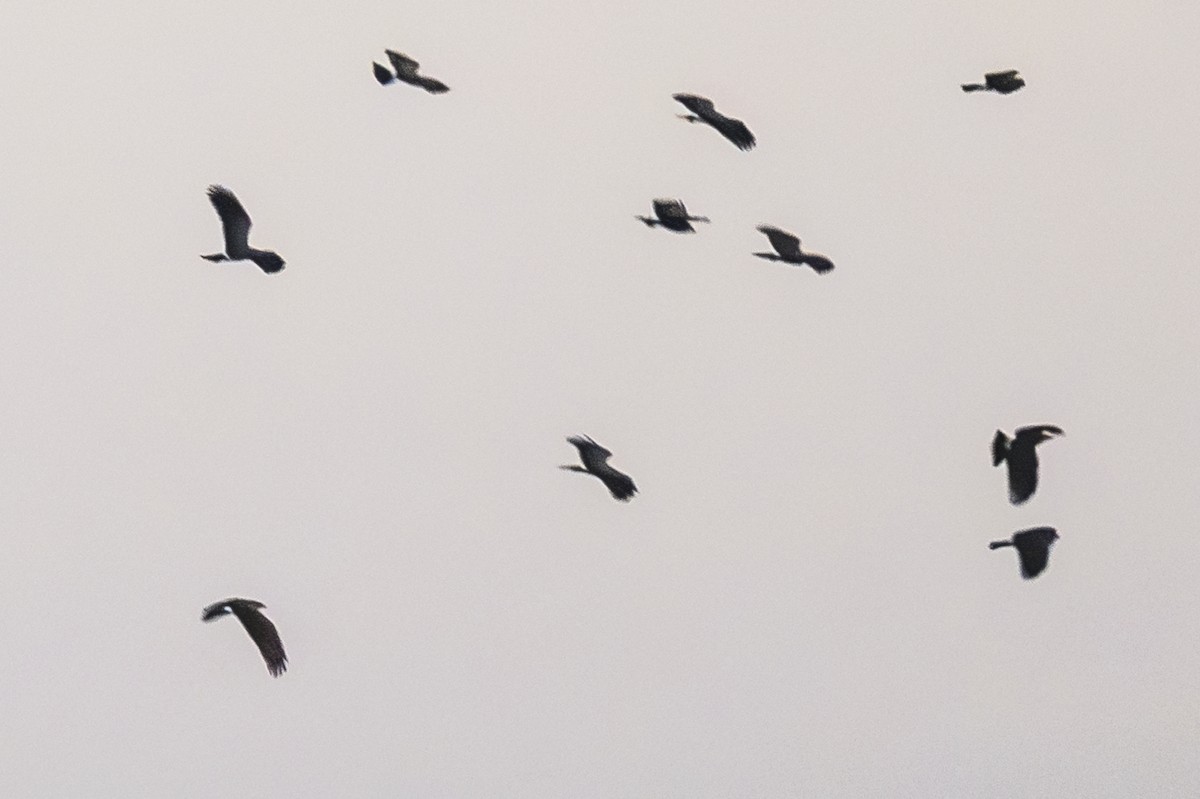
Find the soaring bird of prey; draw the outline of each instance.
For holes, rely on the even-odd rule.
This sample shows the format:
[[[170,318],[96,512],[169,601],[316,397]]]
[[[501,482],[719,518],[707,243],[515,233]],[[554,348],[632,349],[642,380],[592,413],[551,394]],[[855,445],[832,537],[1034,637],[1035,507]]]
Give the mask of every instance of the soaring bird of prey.
[[[661,226],[675,232],[696,232],[690,222],[711,222],[707,217],[695,216],[690,216],[682,202],[676,199],[655,199],[653,203],[653,208],[656,218],[637,215],[636,217],[649,227]]]
[[[997,430],[992,443],[993,466],[998,466],[1006,460],[1008,465],[1008,480],[1010,500],[1012,504],[1021,504],[1028,500],[1036,490],[1038,482],[1038,459],[1035,447],[1044,441],[1065,434],[1061,428],[1051,425],[1038,425],[1018,428],[1011,440],[1003,431]]]
[[[1050,527],[1037,527],[1015,533],[1010,540],[994,541],[989,544],[990,550],[1010,546],[1016,548],[1019,558],[1022,576],[1026,579],[1031,579],[1039,575],[1047,566],[1050,549],[1059,536],[1056,530]]]
[[[827,258],[821,255],[801,252],[800,239],[792,234],[775,227],[767,225],[761,225],[756,229],[767,236],[776,253],[757,252],[752,255],[769,260],[782,262],[795,265],[807,265],[817,272],[822,274],[833,270],[834,264]]]
[[[748,151],[756,145],[756,138],[742,121],[728,117],[716,111],[712,101],[700,96],[683,93],[673,94],[673,98],[693,113],[689,115],[677,115],[681,118],[693,123],[703,123],[711,126],[741,150]]]
[[[439,80],[418,74],[419,63],[406,55],[390,50],[384,50],[396,72],[394,77],[388,69],[377,62],[373,62],[374,75],[381,85],[387,85],[396,80],[419,87],[430,93],[437,94],[448,92],[450,88]]]
[[[1010,70],[1006,71],[989,73],[985,74],[985,84],[975,83],[961,85],[963,92],[992,91],[1005,95],[1015,92],[1026,85],[1024,79],[1019,76],[1018,70]]]
[[[207,189],[209,199],[221,219],[225,242],[225,252],[200,257],[213,262],[250,260],[266,273],[277,273],[284,268],[285,262],[276,252],[249,247],[248,238],[252,222],[248,214],[233,193],[225,187],[214,185]]]
[[[604,483],[614,498],[621,501],[629,501],[638,491],[632,479],[627,475],[611,467],[607,462],[613,453],[586,436],[567,437],[567,441],[577,448],[583,465],[562,465],[562,469],[594,475]]]
[[[237,617],[259,649],[271,675],[277,677],[287,670],[287,658],[279,635],[274,624],[261,613],[260,609],[266,607],[263,603],[253,600],[237,598],[230,598],[204,608],[202,621],[210,622],[220,617],[231,613]]]

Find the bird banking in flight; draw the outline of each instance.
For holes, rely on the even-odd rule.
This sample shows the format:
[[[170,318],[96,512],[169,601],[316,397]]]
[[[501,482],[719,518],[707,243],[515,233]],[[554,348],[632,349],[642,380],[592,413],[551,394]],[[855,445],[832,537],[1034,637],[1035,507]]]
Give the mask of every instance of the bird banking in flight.
[[[775,227],[763,224],[756,229],[767,236],[776,253],[758,252],[752,254],[764,259],[802,266],[808,266],[821,275],[834,269],[834,264],[827,258],[821,255],[801,252],[800,239],[794,235]]]
[[[432,94],[441,94],[449,91],[449,87],[445,83],[430,77],[419,75],[418,71],[420,66],[417,61],[403,54],[390,50],[384,50],[395,71],[395,76],[385,67],[373,61],[374,76],[381,85],[387,85],[397,80],[407,84],[417,86]]]
[[[287,670],[287,658],[280,637],[273,623],[262,614],[260,609],[266,607],[263,603],[253,600],[237,598],[230,598],[206,607],[202,615],[202,621],[211,622],[225,615],[232,614],[238,618],[259,650],[271,675],[277,677]]]
[[[677,115],[682,119],[694,123],[701,123],[709,125],[743,151],[748,151],[756,145],[756,138],[741,120],[728,117],[716,111],[712,101],[700,96],[683,93],[673,94],[673,99],[684,105],[693,114],[685,115]]]
[[[981,84],[976,83],[962,84],[961,88],[964,92],[991,91],[1006,95],[1017,91],[1026,85],[1024,79],[1020,77],[1018,70],[1010,70],[1006,71],[989,73],[985,74],[985,83]]]
[[[636,217],[649,227],[661,226],[665,229],[681,233],[693,233],[696,229],[689,223],[694,222],[709,223],[709,218],[700,216],[690,216],[682,202],[676,199],[657,199],[653,201],[654,217],[638,216]]]
[[[567,441],[578,449],[583,466],[573,464],[560,466],[562,469],[594,475],[604,483],[614,498],[621,501],[629,501],[638,491],[632,479],[606,463],[613,453],[586,436],[567,437]]]
[[[1039,575],[1047,566],[1050,549],[1059,536],[1056,530],[1050,527],[1038,527],[1017,532],[1008,540],[994,541],[989,544],[989,549],[998,549],[1004,547],[1014,547],[1017,551],[1023,578],[1031,579]]]
[[[201,255],[203,259],[214,262],[250,260],[266,273],[271,274],[281,271],[285,265],[285,261],[276,252],[252,248],[247,241],[252,223],[250,217],[234,194],[223,186],[213,185],[208,188],[208,197],[221,219],[225,243],[225,252],[211,255]]]
[[[1032,496],[1038,486],[1038,459],[1036,448],[1040,443],[1065,434],[1061,428],[1051,425],[1038,425],[1018,428],[1011,440],[1003,431],[997,430],[992,443],[993,466],[998,466],[1003,462],[1007,462],[1009,492],[1011,504],[1022,504]]]

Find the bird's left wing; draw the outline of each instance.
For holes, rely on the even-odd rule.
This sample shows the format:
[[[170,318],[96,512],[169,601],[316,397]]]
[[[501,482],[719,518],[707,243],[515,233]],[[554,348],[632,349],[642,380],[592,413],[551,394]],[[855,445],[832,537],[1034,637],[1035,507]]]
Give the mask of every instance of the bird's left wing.
[[[773,248],[782,256],[796,258],[800,257],[800,239],[794,235],[770,225],[757,226],[757,230],[767,236]]]
[[[278,676],[287,670],[287,658],[280,637],[274,624],[256,608],[235,605],[232,609],[244,626],[251,638],[257,646],[272,676]]]
[[[385,50],[385,53],[388,57],[399,77],[407,76],[411,78],[416,76],[420,65],[417,61],[403,54],[390,50]]]
[[[226,245],[226,251],[230,256],[248,247],[248,237],[252,223],[249,215],[233,193],[223,186],[213,185],[208,188],[209,199],[221,219]]]

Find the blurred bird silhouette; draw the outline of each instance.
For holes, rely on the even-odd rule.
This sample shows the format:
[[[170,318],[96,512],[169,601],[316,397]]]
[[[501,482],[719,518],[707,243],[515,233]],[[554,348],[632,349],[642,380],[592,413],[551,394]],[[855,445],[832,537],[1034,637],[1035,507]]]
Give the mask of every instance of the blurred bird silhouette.
[[[638,491],[632,479],[627,475],[611,467],[607,462],[613,453],[586,436],[567,437],[567,441],[577,448],[583,465],[561,465],[561,469],[594,475],[604,483],[614,498],[621,501],[629,501]]]
[[[692,123],[704,123],[712,127],[741,150],[748,151],[757,144],[754,136],[742,121],[728,117],[716,111],[712,101],[700,96],[677,92],[672,98],[684,105],[693,114],[676,116]]]
[[[450,87],[438,80],[417,74],[420,66],[418,62],[403,54],[390,50],[384,50],[395,71],[395,76],[385,67],[376,62],[372,62],[375,77],[381,85],[387,85],[396,80],[419,87],[430,93],[437,94],[448,92]]]
[[[1037,445],[1054,437],[1064,435],[1062,428],[1051,425],[1039,425],[1018,428],[1011,440],[1003,431],[997,430],[992,443],[993,466],[998,466],[1007,460],[1009,494],[1012,504],[1022,504],[1032,496],[1038,486],[1038,457],[1035,449]]]
[[[202,620],[208,623],[231,613],[237,617],[258,648],[272,676],[277,677],[287,670],[287,659],[282,643],[274,624],[259,611],[266,606],[259,601],[237,598],[232,598],[207,606],[203,611]]]
[[[985,74],[985,84],[976,83],[968,84],[963,84],[961,88],[964,92],[991,91],[1006,95],[1015,92],[1026,85],[1024,79],[1019,76],[1018,70],[1010,70],[1006,71],[989,73]]]
[[[989,550],[1012,546],[1017,549],[1023,579],[1031,579],[1039,575],[1047,566],[1050,549],[1059,536],[1056,530],[1050,527],[1038,527],[1016,532],[1010,540],[994,541],[989,544]]]
[[[752,255],[769,260],[782,262],[795,265],[805,265],[822,274],[833,270],[834,266],[829,259],[821,255],[810,253],[803,253],[800,248],[800,239],[792,234],[775,227],[767,225],[761,225],[756,229],[767,236],[776,253],[757,252]]]
[[[221,219],[225,243],[225,252],[211,255],[201,255],[203,259],[214,262],[250,260],[266,273],[271,274],[281,271],[286,263],[276,252],[257,249],[249,246],[248,238],[252,222],[248,214],[232,192],[223,186],[213,185],[207,191],[210,201]]]
[[[635,216],[649,227],[661,226],[675,232],[696,232],[690,222],[709,222],[708,217],[694,216],[689,216],[683,203],[676,199],[655,199],[653,203],[653,208],[656,218],[641,216]]]

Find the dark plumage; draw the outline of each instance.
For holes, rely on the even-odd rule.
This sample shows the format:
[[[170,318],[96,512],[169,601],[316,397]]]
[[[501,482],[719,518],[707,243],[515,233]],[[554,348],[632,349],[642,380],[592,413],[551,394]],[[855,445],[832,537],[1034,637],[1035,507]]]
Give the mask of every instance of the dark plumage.
[[[231,598],[206,607],[203,612],[202,621],[209,622],[231,613],[237,617],[259,649],[271,675],[277,677],[287,670],[287,658],[280,637],[273,623],[259,611],[266,606],[259,601],[237,598]]]
[[[834,266],[830,260],[822,255],[802,252],[800,248],[800,239],[794,235],[773,226],[763,225],[757,227],[758,231],[766,235],[777,253],[755,252],[755,256],[769,260],[782,262],[795,265],[805,265],[822,274],[833,270]]]
[[[684,204],[676,199],[655,199],[653,203],[653,208],[656,218],[641,216],[635,216],[649,227],[661,226],[675,232],[696,232],[690,222],[709,222],[709,218],[698,216],[689,216]]]
[[[1039,443],[1064,434],[1061,428],[1051,425],[1039,425],[1018,428],[1011,440],[1002,431],[997,430],[992,443],[993,466],[998,466],[1007,460],[1008,481],[1010,501],[1014,504],[1022,504],[1032,496],[1038,486],[1038,457],[1035,448]]]
[[[567,437],[567,441],[578,449],[583,466],[573,465],[562,465],[562,469],[591,474],[599,478],[609,490],[613,497],[621,501],[628,501],[638,492],[632,478],[612,467],[606,462],[613,453],[586,436]]]
[[[703,123],[711,126],[741,150],[748,151],[756,145],[756,138],[742,121],[728,117],[716,111],[712,101],[700,96],[683,93],[673,94],[673,98],[693,113],[689,115],[678,115],[683,119],[693,123]]]
[[[248,214],[233,193],[225,187],[214,185],[208,188],[207,193],[222,222],[225,244],[225,252],[201,257],[212,262],[250,260],[266,273],[277,273],[284,268],[285,262],[276,252],[249,247],[248,238],[252,222]]]
[[[381,85],[387,85],[396,80],[419,87],[430,93],[437,94],[448,92],[450,87],[438,80],[418,74],[419,63],[406,55],[390,50],[384,50],[396,72],[394,77],[385,67],[373,61],[374,76]]]
[[[1039,575],[1047,566],[1050,549],[1059,536],[1053,527],[1037,527],[1015,533],[1010,540],[994,541],[989,544],[990,550],[1010,546],[1016,548],[1023,578],[1031,579]]]
[[[1019,76],[1018,70],[1010,70],[1006,71],[989,73],[985,74],[985,84],[976,83],[968,84],[963,84],[961,88],[964,92],[991,91],[1006,95],[1015,92],[1026,85],[1024,79]]]

